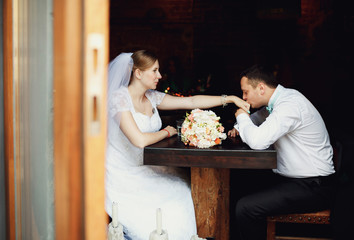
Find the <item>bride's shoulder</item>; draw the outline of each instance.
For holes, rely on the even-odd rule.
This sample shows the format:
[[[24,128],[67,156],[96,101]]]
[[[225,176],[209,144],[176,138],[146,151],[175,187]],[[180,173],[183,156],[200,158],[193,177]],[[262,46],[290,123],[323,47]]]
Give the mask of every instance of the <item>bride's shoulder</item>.
[[[111,116],[115,116],[118,112],[128,111],[132,111],[131,110],[133,107],[132,103],[129,97],[129,93],[127,89],[128,88],[120,88],[112,93],[109,97],[108,105],[108,109],[110,113]]]
[[[117,90],[115,91],[116,93],[127,94],[128,92],[128,88],[123,86],[121,87]]]
[[[146,96],[150,99],[152,99],[156,104],[160,104],[162,100],[166,94],[162,92],[155,90],[154,90],[151,89],[146,92]]]
[[[127,87],[122,87],[118,89],[113,92],[112,95],[113,98],[117,98],[121,99],[128,98],[129,94],[128,89]]]
[[[128,88],[124,87],[122,87],[116,90],[117,91],[112,92],[111,96],[109,98],[109,104],[112,105],[126,106],[127,107],[131,105],[130,103],[132,102],[130,100]]]

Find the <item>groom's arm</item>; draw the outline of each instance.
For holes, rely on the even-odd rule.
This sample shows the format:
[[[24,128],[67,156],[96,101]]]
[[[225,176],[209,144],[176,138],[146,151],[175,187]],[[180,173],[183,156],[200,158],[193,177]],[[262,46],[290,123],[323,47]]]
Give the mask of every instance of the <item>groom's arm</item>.
[[[298,111],[296,106],[290,106],[284,104],[283,106],[280,106],[271,113],[261,125],[257,126],[251,119],[249,115],[243,111],[239,109],[235,115],[237,119],[238,126],[241,139],[253,149],[265,149],[267,148],[281,137],[291,131],[297,127],[301,124],[300,117],[300,112]]]
[[[269,114],[265,107],[255,112],[250,115],[250,118],[255,125],[258,126],[262,124],[268,116]],[[229,136],[234,137],[237,135],[239,135],[239,127],[237,121],[236,121],[232,130],[231,129],[228,133]],[[248,114],[244,111],[240,110],[235,113],[236,118],[240,113],[243,113]]]

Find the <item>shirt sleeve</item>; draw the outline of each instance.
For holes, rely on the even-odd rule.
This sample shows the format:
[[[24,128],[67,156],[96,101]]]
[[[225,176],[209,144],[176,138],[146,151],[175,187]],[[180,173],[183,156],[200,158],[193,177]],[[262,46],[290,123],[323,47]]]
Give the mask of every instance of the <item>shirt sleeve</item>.
[[[265,107],[251,114],[250,117],[251,121],[257,126],[261,125],[269,115],[269,114]],[[237,120],[234,125],[234,127],[239,133],[239,126],[237,122]]]
[[[272,113],[267,117],[263,123],[258,126],[255,124],[247,114],[241,114],[237,117],[237,121],[241,138],[241,139],[253,149],[265,149],[275,142],[280,138],[286,134],[296,129],[301,123],[301,113],[295,103],[287,102],[289,103],[284,103],[275,108]]]

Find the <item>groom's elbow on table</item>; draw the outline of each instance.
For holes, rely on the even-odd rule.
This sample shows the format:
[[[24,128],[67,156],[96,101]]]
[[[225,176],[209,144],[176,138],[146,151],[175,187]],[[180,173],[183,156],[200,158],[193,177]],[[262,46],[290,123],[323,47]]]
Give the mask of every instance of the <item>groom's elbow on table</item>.
[[[256,150],[263,150],[269,148],[271,144],[266,143],[263,139],[257,138],[258,137],[248,139],[241,136],[242,139],[251,149]]]

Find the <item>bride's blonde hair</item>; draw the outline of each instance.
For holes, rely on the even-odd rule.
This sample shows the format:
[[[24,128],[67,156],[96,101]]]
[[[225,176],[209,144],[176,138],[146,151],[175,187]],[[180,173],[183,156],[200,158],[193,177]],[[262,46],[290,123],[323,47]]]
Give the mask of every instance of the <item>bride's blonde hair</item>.
[[[134,63],[133,67],[132,72],[135,72],[136,69],[139,69],[143,71],[149,68],[158,60],[156,55],[153,53],[149,51],[145,50],[140,50],[135,52],[134,52],[131,57],[132,57]]]

